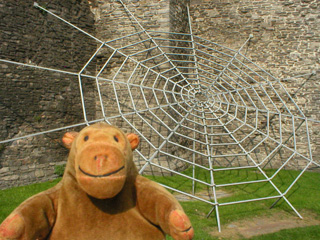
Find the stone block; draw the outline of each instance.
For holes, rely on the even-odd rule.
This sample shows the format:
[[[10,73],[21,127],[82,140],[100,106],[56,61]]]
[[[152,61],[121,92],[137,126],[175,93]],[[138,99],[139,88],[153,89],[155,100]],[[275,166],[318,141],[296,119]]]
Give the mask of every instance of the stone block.
[[[2,180],[7,181],[14,181],[19,179],[19,175],[9,175],[11,176],[6,176],[2,178]]]
[[[10,170],[10,168],[8,167],[4,167],[0,169],[0,174],[3,173],[9,172]]]
[[[41,169],[37,169],[34,173],[36,178],[40,178],[45,176],[44,171]]]

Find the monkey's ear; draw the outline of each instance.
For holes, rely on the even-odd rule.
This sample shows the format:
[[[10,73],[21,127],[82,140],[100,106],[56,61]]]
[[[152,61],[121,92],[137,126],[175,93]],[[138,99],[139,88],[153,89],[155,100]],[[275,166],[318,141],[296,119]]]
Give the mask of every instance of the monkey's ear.
[[[130,143],[131,147],[132,150],[136,149],[138,146],[140,141],[138,136],[137,135],[133,133],[129,133],[128,135],[127,133],[127,137]]]
[[[66,132],[62,138],[62,142],[64,146],[68,149],[70,149],[74,140],[78,134],[78,132],[67,132],[67,134]]]

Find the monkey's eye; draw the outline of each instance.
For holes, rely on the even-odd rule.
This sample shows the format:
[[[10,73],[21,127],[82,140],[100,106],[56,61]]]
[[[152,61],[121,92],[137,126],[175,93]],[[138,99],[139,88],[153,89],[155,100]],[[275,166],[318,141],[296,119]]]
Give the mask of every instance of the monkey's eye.
[[[115,136],[114,135],[114,140],[117,142],[119,142],[119,139]]]
[[[87,141],[89,138],[89,136],[85,136],[84,139],[84,141]]]

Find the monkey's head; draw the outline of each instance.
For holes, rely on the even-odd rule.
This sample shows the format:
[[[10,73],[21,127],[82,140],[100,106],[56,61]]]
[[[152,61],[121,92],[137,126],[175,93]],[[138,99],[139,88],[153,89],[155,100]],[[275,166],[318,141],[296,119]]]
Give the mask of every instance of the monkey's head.
[[[75,176],[76,180],[81,188],[88,194],[93,197],[100,199],[112,198],[118,194],[122,189],[125,183],[128,174],[135,169],[132,157],[132,151],[138,147],[139,139],[137,135],[132,133],[128,134],[124,134],[120,129],[105,123],[97,123],[90,126],[86,127],[78,133],[76,132],[67,132],[62,139],[63,143],[70,151],[68,161],[72,162],[66,166],[73,169],[71,171]]]

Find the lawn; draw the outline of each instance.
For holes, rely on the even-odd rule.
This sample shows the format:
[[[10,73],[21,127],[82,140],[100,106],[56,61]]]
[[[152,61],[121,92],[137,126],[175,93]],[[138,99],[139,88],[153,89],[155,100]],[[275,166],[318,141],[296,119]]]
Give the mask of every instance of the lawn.
[[[280,200],[271,210],[269,208],[275,200],[270,200],[259,201],[218,207],[219,209],[222,231],[229,225],[236,221],[243,221],[257,217],[268,216],[272,216],[278,212],[284,212],[292,215],[296,215],[284,200]],[[299,180],[291,189],[286,196],[292,204],[300,213],[304,214],[312,213],[317,220],[320,220],[320,173],[312,172],[305,172]],[[198,201],[186,201],[181,203],[187,214],[190,218],[195,230],[195,239],[199,240],[222,239],[231,239],[233,238],[215,237],[210,233],[217,230],[217,224],[214,212],[209,218],[205,217],[212,207],[206,203]],[[48,182],[35,184],[22,187],[17,187],[0,191],[0,221],[2,222],[9,213],[25,199],[58,183],[60,179]],[[219,199],[219,202],[228,202],[246,199],[268,196],[275,194],[273,188],[267,183],[250,184],[226,187],[222,189],[230,193],[230,196]],[[320,225],[311,226],[282,230],[274,233],[257,236],[250,238],[255,240],[288,239],[320,239]],[[216,184],[230,182],[247,181],[255,179],[261,179],[261,175],[251,170],[236,170],[231,171],[223,171],[215,176]],[[149,178],[184,191],[189,191],[193,183],[180,176],[168,177],[150,176]],[[294,171],[286,171],[282,170],[273,180],[281,191],[284,191],[291,183],[300,172]],[[197,170],[197,178],[206,181],[210,176],[205,172]],[[206,186],[198,184],[197,191],[206,191]],[[266,170],[268,177],[272,176],[275,170]],[[183,173],[189,175],[193,172],[189,169]]]

